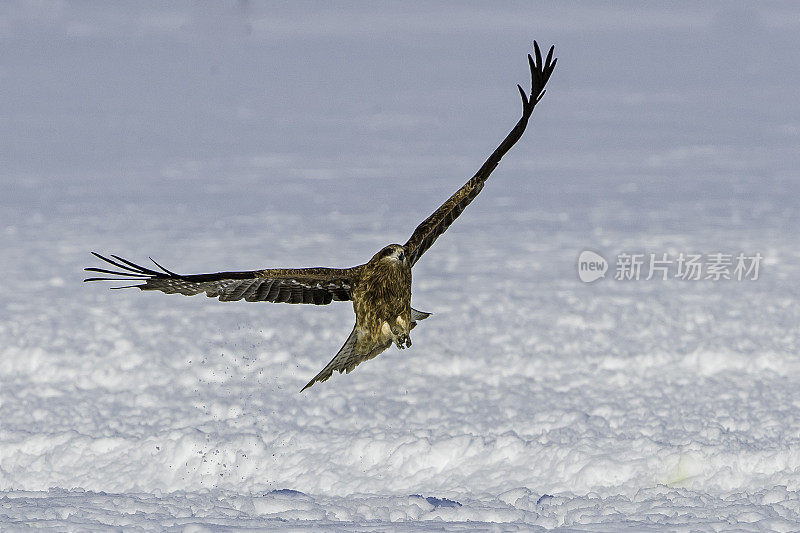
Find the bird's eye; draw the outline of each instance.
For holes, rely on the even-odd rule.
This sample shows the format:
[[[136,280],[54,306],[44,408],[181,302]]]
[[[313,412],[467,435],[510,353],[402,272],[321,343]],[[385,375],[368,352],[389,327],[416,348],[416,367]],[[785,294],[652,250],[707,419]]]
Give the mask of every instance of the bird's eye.
[[[401,251],[398,256],[399,261],[401,261],[401,262],[405,260],[405,253],[402,251]]]

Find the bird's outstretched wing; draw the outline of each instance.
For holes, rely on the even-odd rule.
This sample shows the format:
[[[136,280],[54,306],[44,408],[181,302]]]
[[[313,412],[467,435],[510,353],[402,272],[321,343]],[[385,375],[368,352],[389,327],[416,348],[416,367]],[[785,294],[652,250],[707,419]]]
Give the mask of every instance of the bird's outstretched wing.
[[[220,301],[234,301],[243,299],[247,301],[263,301],[281,303],[304,303],[320,305],[328,304],[332,301],[352,301],[352,288],[358,281],[362,266],[345,269],[339,269],[319,267],[295,269],[273,269],[188,275],[175,274],[153,261],[161,272],[141,266],[115,255],[108,258],[92,251],[95,256],[112,265],[119,270],[90,267],[85,271],[101,273],[107,276],[87,278],[83,281],[133,281],[142,283],[113,288],[127,288],[136,287],[142,290],[157,290],[171,294],[195,295],[205,292],[208,297],[218,297]]]
[[[534,40],[534,49],[535,59],[529,54],[528,58],[531,72],[531,81],[532,85],[530,95],[526,95],[522,87],[518,85],[523,105],[523,113],[517,124],[472,178],[431,215],[418,226],[404,246],[406,254],[412,267],[420,257],[463,211],[482,189],[486,180],[498,164],[501,159],[522,136],[535,106],[541,99],[545,92],[544,88],[556,64],[557,59],[552,58],[554,47],[551,47],[544,62],[537,44]]]

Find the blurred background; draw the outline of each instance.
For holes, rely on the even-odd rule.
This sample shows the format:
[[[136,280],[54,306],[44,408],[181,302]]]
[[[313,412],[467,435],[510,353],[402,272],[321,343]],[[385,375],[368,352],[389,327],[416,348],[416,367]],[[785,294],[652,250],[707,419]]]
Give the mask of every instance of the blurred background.
[[[535,38],[544,48],[555,42],[560,66],[522,144],[502,164],[506,174],[485,203],[500,206],[519,201],[529,215],[552,229],[591,231],[604,228],[691,231],[711,225],[746,233],[796,226],[800,127],[798,13],[793,3],[675,3],[645,6],[635,2],[440,3],[425,6],[388,3],[131,3],[7,2],[1,7],[0,34],[4,51],[0,66],[0,177],[6,226],[27,223],[36,212],[46,219],[59,212],[85,216],[149,202],[197,219],[196,232],[229,216],[280,210],[316,215],[299,221],[309,234],[326,229],[326,216],[404,213],[399,239],[478,167],[520,112],[514,85],[526,79],[525,56]],[[374,215],[362,224],[378,223]]]

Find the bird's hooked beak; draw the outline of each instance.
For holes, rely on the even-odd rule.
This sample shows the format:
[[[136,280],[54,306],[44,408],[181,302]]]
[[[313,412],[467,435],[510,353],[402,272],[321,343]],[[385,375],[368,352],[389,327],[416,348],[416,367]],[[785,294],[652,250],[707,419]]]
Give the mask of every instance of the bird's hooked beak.
[[[375,258],[379,260],[389,260],[394,262],[398,262],[405,265],[407,261],[407,256],[403,247],[399,245],[389,245],[376,254]]]

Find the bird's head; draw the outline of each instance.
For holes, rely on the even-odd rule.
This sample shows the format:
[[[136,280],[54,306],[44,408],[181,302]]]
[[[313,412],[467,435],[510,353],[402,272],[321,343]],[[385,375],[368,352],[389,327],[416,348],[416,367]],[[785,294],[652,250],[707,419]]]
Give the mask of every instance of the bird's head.
[[[373,256],[372,261],[391,261],[406,264],[407,258],[404,247],[398,244],[391,244],[386,246],[376,254]]]

